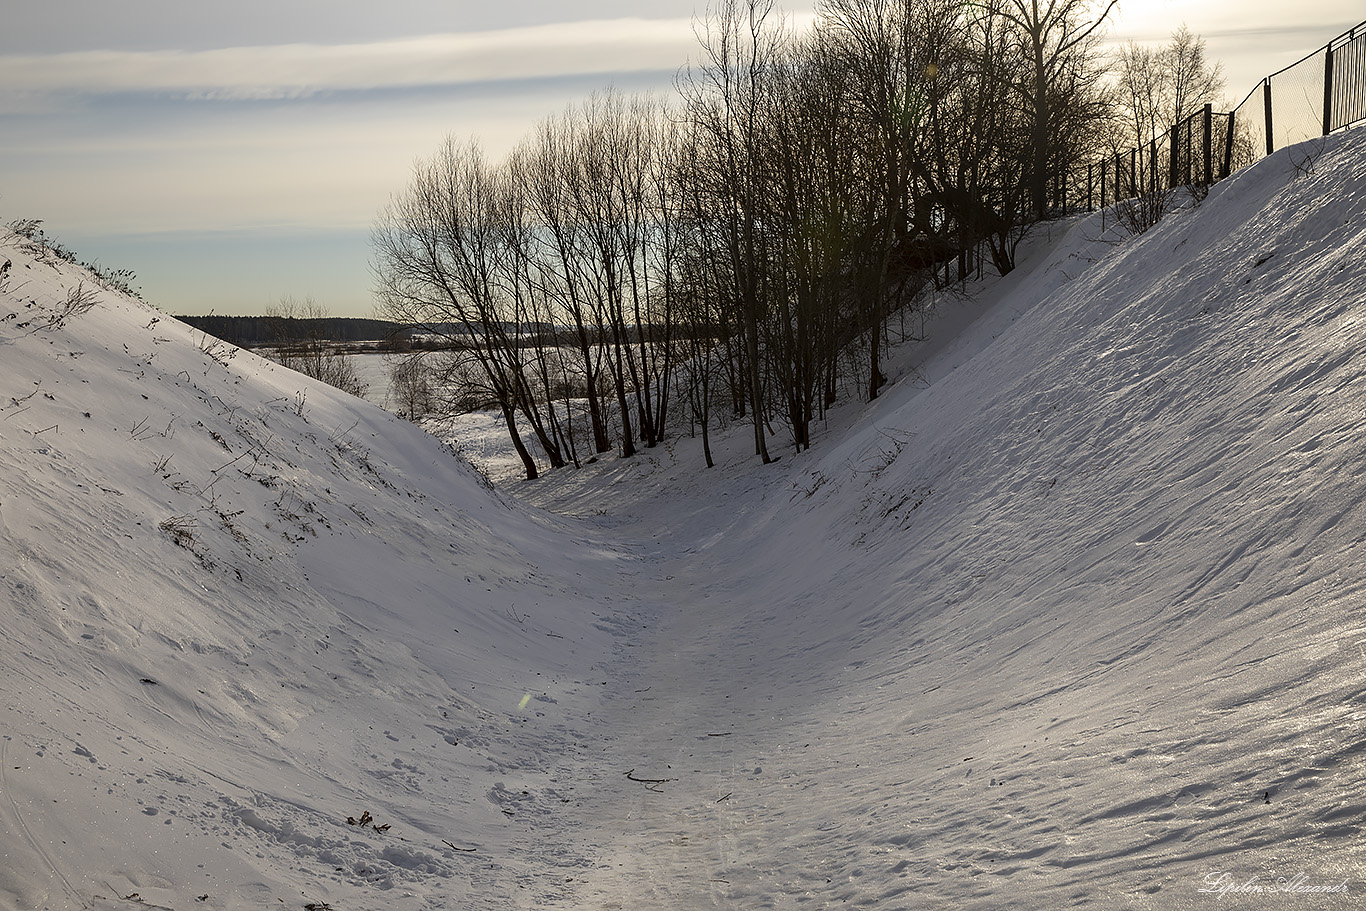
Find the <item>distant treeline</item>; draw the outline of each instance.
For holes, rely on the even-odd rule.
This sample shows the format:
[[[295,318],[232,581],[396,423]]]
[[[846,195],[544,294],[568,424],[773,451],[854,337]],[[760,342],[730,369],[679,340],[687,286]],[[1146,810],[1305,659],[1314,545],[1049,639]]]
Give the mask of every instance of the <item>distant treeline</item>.
[[[242,316],[208,315],[204,316],[176,316],[175,318],[219,339],[244,348],[271,345],[301,337],[341,342],[385,341],[403,335],[403,327],[392,321],[365,318],[328,317],[317,319],[291,319],[286,322],[292,325],[285,331],[279,316]]]

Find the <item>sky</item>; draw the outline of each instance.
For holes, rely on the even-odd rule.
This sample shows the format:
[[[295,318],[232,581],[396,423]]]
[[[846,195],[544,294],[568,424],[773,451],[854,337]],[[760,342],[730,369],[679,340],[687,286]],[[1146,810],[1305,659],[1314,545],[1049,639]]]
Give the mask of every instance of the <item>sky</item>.
[[[231,5],[162,0],[54,0],[8,10],[0,48],[0,219],[35,218],[84,260],[135,272],[146,299],[171,313],[257,313],[284,297],[311,297],[339,315],[369,316],[373,311],[368,232],[389,198],[403,190],[414,162],[433,153],[447,135],[476,136],[494,156],[507,150],[544,118],[603,89],[667,93],[695,47],[692,0],[656,0],[646,7],[623,0],[500,4],[399,0],[387,4],[250,0]],[[1280,2],[1206,3],[1128,0],[1121,7],[1109,39],[1161,42],[1183,22],[1207,40],[1210,56],[1224,63],[1231,100],[1240,101],[1264,75],[1294,61],[1360,20],[1357,0],[1325,0],[1305,10]],[[784,5],[798,21],[810,21],[813,3]]]

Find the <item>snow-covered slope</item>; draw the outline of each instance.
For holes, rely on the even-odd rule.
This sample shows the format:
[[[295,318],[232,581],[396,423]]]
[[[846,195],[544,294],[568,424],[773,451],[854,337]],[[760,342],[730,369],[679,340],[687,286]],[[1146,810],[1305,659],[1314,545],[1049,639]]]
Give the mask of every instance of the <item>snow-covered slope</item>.
[[[572,786],[555,770],[575,760],[622,621],[610,602],[621,559],[508,502],[437,440],[379,410],[252,355],[214,342],[139,303],[97,288],[86,275],[9,237],[0,242],[0,261],[9,260],[0,319],[0,685],[5,693],[0,766],[0,908],[111,908],[131,894],[166,907],[253,908],[327,901],[344,908],[459,907],[467,893],[514,895],[543,848],[524,836]],[[346,822],[368,812],[383,831]]]
[[[1278,897],[1351,908],[1366,902],[1360,846],[1366,803],[1366,504],[1366,132],[1333,137],[1308,176],[1296,176],[1317,145],[1291,149],[1215,187],[1203,205],[1177,212],[1145,236],[1120,241],[1096,215],[1075,225],[1048,254],[991,290],[997,302],[961,335],[940,341],[926,363],[811,451],[760,471],[723,465],[712,503],[683,505],[672,492],[627,513],[623,534],[659,532],[658,573],[689,581],[640,664],[649,670],[617,713],[632,718],[622,752],[667,784],[622,806],[606,825],[625,831],[610,847],[630,871],[600,893],[625,908],[835,907],[900,908],[1218,907],[1268,901],[1261,889],[1339,889]],[[571,506],[604,484],[557,492]]]
[[[12,260],[0,301],[0,676],[6,697],[0,743],[0,907],[53,909],[330,907],[334,909],[578,908],[1185,908],[1266,906],[1268,896],[1222,888],[1299,890],[1275,900],[1347,909],[1366,901],[1359,839],[1366,806],[1366,639],[1362,451],[1366,444],[1366,131],[1284,151],[1227,181],[1144,236],[1120,241],[1096,216],[1077,223],[984,297],[975,323],[905,356],[921,359],[874,404],[840,412],[816,449],[759,467],[734,433],[721,467],[707,473],[688,441],[497,492],[435,440],[371,407],[202,337],[137,303],[104,291],[91,311],[52,323],[88,276],[0,240],[0,261]]]

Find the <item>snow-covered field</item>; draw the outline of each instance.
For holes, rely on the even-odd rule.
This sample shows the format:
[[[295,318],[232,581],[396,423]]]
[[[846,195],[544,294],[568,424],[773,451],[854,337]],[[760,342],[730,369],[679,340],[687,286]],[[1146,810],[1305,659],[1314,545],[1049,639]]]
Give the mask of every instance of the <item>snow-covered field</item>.
[[[1039,236],[1030,261],[969,304],[945,305],[928,344],[902,351],[900,377],[875,404],[838,408],[814,449],[763,467],[745,452],[745,428],[720,442],[720,466],[707,472],[692,440],[494,490],[429,434],[244,352],[235,354],[140,304],[102,291],[94,309],[52,325],[84,275],[0,243],[11,264],[0,300],[0,659],[0,906],[30,909],[196,908],[467,909],[874,909],[1366,907],[1362,844],[1366,796],[1366,476],[1366,130],[1333,137],[1304,177],[1305,146],[1286,150],[1231,178],[1142,237],[1121,240],[1093,217]]]

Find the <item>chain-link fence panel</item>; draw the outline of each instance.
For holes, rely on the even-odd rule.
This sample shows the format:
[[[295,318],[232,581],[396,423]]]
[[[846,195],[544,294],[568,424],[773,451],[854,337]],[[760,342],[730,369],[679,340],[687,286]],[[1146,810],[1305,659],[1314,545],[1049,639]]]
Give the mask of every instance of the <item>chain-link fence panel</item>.
[[[1324,81],[1326,52],[1321,50],[1270,77],[1272,106],[1272,124],[1273,150],[1323,135]]]
[[[1253,163],[1265,155],[1267,144],[1265,125],[1265,91],[1263,85],[1259,85],[1232,111],[1233,129],[1233,142],[1231,170],[1236,171]]]

